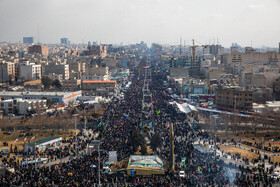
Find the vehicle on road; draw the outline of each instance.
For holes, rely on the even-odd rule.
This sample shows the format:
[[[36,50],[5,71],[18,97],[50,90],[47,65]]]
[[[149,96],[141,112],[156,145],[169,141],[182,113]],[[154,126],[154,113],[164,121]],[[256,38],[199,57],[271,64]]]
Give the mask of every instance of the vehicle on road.
[[[179,173],[179,177],[185,177],[185,171],[180,171]]]

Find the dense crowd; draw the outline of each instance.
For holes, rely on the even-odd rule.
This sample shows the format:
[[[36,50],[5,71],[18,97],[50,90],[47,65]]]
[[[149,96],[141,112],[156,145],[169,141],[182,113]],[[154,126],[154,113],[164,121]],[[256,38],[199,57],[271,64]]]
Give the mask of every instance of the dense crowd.
[[[168,79],[166,73],[159,71],[152,72],[152,79],[148,89],[152,92],[153,113],[147,117],[142,112],[142,103],[143,95],[142,90],[144,83],[144,73],[136,69],[133,77],[131,77],[132,84],[125,94],[124,99],[114,98],[107,107],[106,111],[100,120],[102,125],[96,129],[100,132],[98,138],[102,140],[101,149],[101,157],[98,161],[98,153],[96,150],[88,154],[60,163],[47,167],[43,166],[36,168],[32,164],[19,167],[13,159],[8,160],[4,160],[4,162],[15,168],[15,172],[6,172],[5,175],[0,177],[0,186],[76,186],[93,186],[98,183],[98,176],[97,167],[100,161],[101,169],[104,165],[104,161],[108,156],[107,151],[118,151],[118,160],[122,160],[129,157],[133,152],[133,142],[131,142],[132,135],[135,130],[141,130],[140,123],[143,119],[152,121],[152,127],[147,133],[150,140],[156,133],[161,138],[162,144],[154,151],[158,156],[165,161],[170,161],[170,124],[173,123],[174,133],[174,150],[175,170],[178,171],[182,170],[186,172],[186,177],[179,177],[177,173],[166,171],[166,175],[159,175],[148,177],[138,176],[130,177],[118,172],[111,174],[105,173],[101,173],[101,183],[119,186],[195,186],[203,185],[212,186],[238,185],[239,186],[257,186],[261,185],[270,186],[279,181],[269,178],[265,172],[257,172],[262,174],[257,175],[251,170],[245,167],[226,164],[212,152],[201,152],[195,148],[194,143],[197,139],[206,140],[210,138],[206,132],[202,132],[189,124],[186,114],[179,113],[171,103],[173,100],[162,83]],[[61,152],[57,151],[48,153],[49,157],[54,159],[60,157],[75,156],[75,147],[70,145]],[[78,135],[79,150],[84,150],[93,137],[84,136],[82,133]],[[181,161],[183,157],[186,158],[186,163],[182,166]],[[143,61],[139,66],[144,66]]]

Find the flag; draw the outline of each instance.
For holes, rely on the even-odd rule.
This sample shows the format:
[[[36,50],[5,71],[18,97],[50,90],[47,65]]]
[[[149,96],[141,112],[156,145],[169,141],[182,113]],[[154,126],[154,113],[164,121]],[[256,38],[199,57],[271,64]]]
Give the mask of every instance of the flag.
[[[13,142],[16,143],[18,142],[18,138]]]
[[[156,113],[159,114],[160,114],[160,110]]]
[[[27,137],[25,137],[24,140],[25,143],[27,141]]]
[[[274,139],[270,139],[269,142],[274,142]]]
[[[30,139],[31,141],[35,139],[35,136],[34,136]]]
[[[99,127],[102,123],[103,122],[100,122],[97,127]]]

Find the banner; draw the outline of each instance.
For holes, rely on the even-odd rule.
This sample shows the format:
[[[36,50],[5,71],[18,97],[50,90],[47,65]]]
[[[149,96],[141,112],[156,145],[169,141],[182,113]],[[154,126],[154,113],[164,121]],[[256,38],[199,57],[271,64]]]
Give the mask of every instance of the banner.
[[[117,162],[117,151],[109,151],[109,161],[113,162]]]

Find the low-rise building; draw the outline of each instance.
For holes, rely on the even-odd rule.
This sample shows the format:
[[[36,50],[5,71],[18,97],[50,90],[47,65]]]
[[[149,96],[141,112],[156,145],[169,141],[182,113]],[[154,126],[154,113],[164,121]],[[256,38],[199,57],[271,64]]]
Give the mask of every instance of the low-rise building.
[[[263,88],[267,87],[267,77],[263,74],[259,74],[244,72],[243,74],[242,72],[241,79],[241,86],[245,88],[255,87],[258,88]]]
[[[62,83],[63,89],[68,90],[80,90],[81,88],[81,79],[71,79],[67,80],[63,80]]]
[[[49,52],[49,50],[47,46],[39,45],[33,45],[28,48],[28,53],[33,54],[31,53],[35,53],[47,56]]]
[[[15,79],[15,63],[2,61],[0,63],[0,80],[1,82],[5,82],[14,81]]]
[[[87,95],[92,95],[106,97],[112,97],[116,91],[116,82],[115,80],[111,81],[97,81],[85,80],[83,81],[82,82],[82,88],[86,96]]]
[[[273,93],[272,89],[268,88],[254,88],[256,89],[252,89],[253,93],[253,102],[263,104],[267,102],[265,101],[269,101],[273,100],[272,93],[273,95]]]
[[[215,68],[208,68],[210,69],[206,70],[206,77],[208,80],[213,79],[217,79],[220,83],[221,77],[221,75],[225,74],[224,70],[223,69]]]
[[[30,91],[24,92],[20,92],[2,91],[4,92],[0,92],[0,96],[2,100],[13,99],[19,98],[26,99],[47,99],[54,102],[59,104],[63,103],[68,104],[69,102],[73,102],[76,101],[77,97],[82,96],[82,91],[68,92],[28,92]]]
[[[42,75],[42,72],[41,65],[36,64],[34,63],[30,63],[27,61],[23,63],[20,63],[19,74],[20,81],[21,80],[23,81],[28,80],[32,80],[41,79]]]
[[[280,77],[278,77],[274,79],[273,86],[273,94],[278,101],[280,98]]]
[[[0,109],[6,114],[12,113],[14,114],[21,115],[25,114],[29,112],[34,112],[38,110],[42,110],[46,109],[46,105],[47,101],[42,99],[26,99],[16,98],[18,99],[14,99],[0,100]]]
[[[43,67],[43,71],[45,76],[47,76],[51,73],[57,74],[58,75],[62,75],[62,78],[65,79],[69,79],[69,65],[67,64],[63,64],[51,63],[47,65],[44,65]]]

